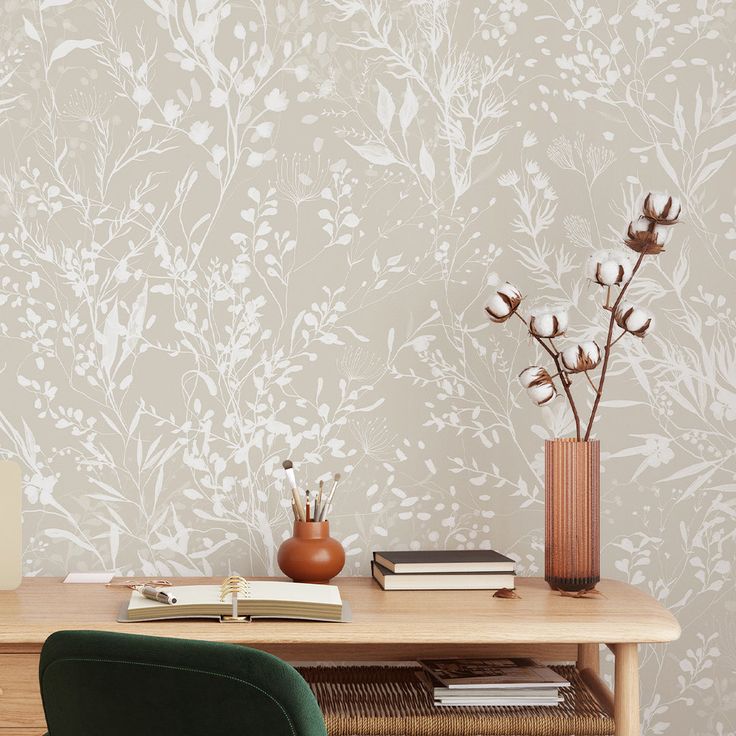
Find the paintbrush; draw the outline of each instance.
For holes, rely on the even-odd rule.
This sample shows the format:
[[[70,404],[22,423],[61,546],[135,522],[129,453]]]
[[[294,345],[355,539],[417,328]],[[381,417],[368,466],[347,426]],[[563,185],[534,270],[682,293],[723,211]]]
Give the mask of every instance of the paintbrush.
[[[288,460],[283,461],[282,466],[286,473],[287,478],[292,488],[296,488],[297,486],[294,472],[293,468],[293,464],[291,460],[287,459]]]
[[[333,486],[321,512],[320,521],[324,521],[328,510],[331,506],[335,493],[337,487],[341,477],[341,473],[335,473],[333,480],[334,481]]]
[[[322,507],[324,480],[319,480],[319,491],[316,498],[314,508],[314,521],[320,521]]]
[[[293,464],[291,460],[285,460],[282,464],[287,476],[287,478],[291,486],[291,492],[296,507],[298,519],[302,521],[306,520],[303,506],[297,490],[295,476],[293,468]]]

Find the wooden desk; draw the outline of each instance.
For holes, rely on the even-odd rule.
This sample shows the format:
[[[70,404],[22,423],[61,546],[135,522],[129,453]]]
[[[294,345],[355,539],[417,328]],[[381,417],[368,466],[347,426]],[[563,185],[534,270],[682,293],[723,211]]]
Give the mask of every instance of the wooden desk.
[[[621,582],[605,580],[598,585],[602,596],[580,599],[565,597],[551,591],[542,579],[517,578],[519,600],[494,599],[489,591],[430,591],[384,592],[369,578],[337,578],[342,597],[351,603],[354,618],[351,624],[268,621],[226,625],[211,621],[176,621],[152,623],[118,624],[115,620],[120,604],[129,597],[129,591],[96,585],[64,585],[59,578],[27,578],[16,592],[0,592],[0,736],[35,736],[45,729],[37,682],[38,656],[45,639],[54,631],[66,629],[101,630],[237,643],[265,650],[290,661],[396,661],[431,656],[535,656],[546,661],[577,661],[591,688],[615,716],[617,736],[639,735],[638,643],[672,641],[680,636],[680,628],[673,616],[646,594]],[[606,642],[615,654],[615,698],[598,677],[599,646]],[[212,580],[189,578],[175,583],[190,584]]]

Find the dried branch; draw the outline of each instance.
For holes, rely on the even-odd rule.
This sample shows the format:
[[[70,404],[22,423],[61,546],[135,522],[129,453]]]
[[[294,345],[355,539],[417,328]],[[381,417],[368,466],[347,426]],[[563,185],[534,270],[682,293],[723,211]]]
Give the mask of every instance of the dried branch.
[[[600,378],[596,392],[596,395],[587,426],[584,438],[585,442],[589,439],[592,429],[595,416],[601,400],[611,349],[613,345],[612,339],[616,312],[629,286],[633,280],[643,261],[644,257],[648,252],[644,248],[640,253],[633,269],[631,277],[622,287],[616,300],[610,309],[611,313],[601,370]]]
[[[569,378],[563,370],[559,358],[559,353],[554,350],[545,344],[542,339],[536,336],[530,331],[529,333],[542,347],[550,356],[554,362],[564,391],[573,414],[576,428],[576,439],[581,440],[581,428],[579,414],[570,387],[571,382]],[[516,311],[513,313],[528,327],[527,320]]]
[[[585,371],[584,373],[588,382],[595,392],[597,393],[597,388],[590,377],[588,371]]]

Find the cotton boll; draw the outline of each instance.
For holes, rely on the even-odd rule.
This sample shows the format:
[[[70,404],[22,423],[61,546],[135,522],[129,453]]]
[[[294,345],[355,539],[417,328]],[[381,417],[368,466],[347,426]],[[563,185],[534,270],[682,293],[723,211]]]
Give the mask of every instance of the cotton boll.
[[[518,289],[507,281],[494,292],[485,305],[485,310],[492,321],[498,323],[504,322],[512,316],[517,309],[522,300],[522,296]]]
[[[553,315],[549,314],[539,314],[532,317],[532,322],[533,326],[532,331],[535,334],[542,337],[552,335],[556,329]]]
[[[523,387],[526,388],[531,399],[536,405],[540,406],[545,404],[552,400],[558,395],[552,379],[546,369],[540,366],[531,366],[522,371],[519,376],[519,380]]]
[[[642,338],[654,327],[654,316],[647,310],[629,303],[625,303],[618,306],[614,318],[617,324],[623,329],[638,337]]]
[[[575,345],[569,346],[562,351],[561,356],[562,365],[567,372],[576,373],[594,369],[600,363],[601,357],[600,349],[594,341],[585,341]]]
[[[550,402],[558,395],[553,383],[535,386],[531,386],[528,390],[529,398],[538,406],[542,406]]]
[[[588,276],[597,283],[604,286],[620,285],[627,282],[631,277],[633,269],[632,261],[623,251],[615,250],[602,250],[590,257],[588,264]]]
[[[495,294],[490,297],[485,306],[486,311],[494,321],[504,321],[509,315],[509,309],[502,297],[499,294]]]
[[[681,212],[681,203],[679,199],[666,193],[662,193],[654,192],[647,195],[644,201],[643,210],[644,216],[658,223],[665,225],[671,225],[676,223]]]
[[[519,375],[519,381],[524,388],[529,388],[534,383],[546,382],[547,380],[551,382],[551,378],[546,370],[540,366],[530,366],[522,371]]]
[[[567,311],[563,309],[544,308],[536,310],[531,314],[529,322],[529,329],[532,335],[542,338],[551,338],[563,335],[568,326],[568,315]]]
[[[600,275],[600,283],[607,285],[612,285],[617,283],[621,280],[619,276],[620,270],[618,264],[610,261],[601,264],[599,271]]]
[[[652,326],[653,318],[650,313],[642,309],[634,309],[626,320],[626,326],[628,330],[634,333],[640,333],[644,330],[648,329]]]
[[[644,216],[642,216],[629,224],[627,235],[626,245],[638,253],[655,254],[662,252],[671,235],[671,229],[666,225],[660,224]]]

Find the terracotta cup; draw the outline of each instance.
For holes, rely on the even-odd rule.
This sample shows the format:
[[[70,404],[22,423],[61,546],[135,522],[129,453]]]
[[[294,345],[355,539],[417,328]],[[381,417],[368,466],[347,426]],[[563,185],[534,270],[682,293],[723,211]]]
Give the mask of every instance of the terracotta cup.
[[[327,583],[341,571],[345,562],[345,552],[340,542],[329,536],[329,521],[317,522],[294,521],[293,536],[283,542],[278,551],[277,560],[281,571],[295,582],[310,583]]]

